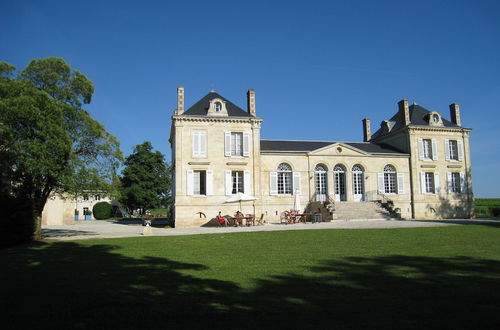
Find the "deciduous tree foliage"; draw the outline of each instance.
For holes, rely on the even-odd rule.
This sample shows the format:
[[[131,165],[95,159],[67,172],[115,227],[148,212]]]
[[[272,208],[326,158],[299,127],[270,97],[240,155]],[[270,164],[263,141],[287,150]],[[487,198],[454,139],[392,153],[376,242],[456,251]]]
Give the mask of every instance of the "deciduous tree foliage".
[[[164,207],[169,203],[170,193],[170,170],[164,159],[164,155],[158,151],[152,152],[153,148],[150,142],[145,142],[134,147],[134,152],[125,159],[125,167],[122,173],[121,186],[121,202],[131,209],[146,209]]]
[[[46,58],[31,61],[26,68],[16,75],[14,66],[0,61],[0,167],[1,171],[0,188],[1,195],[23,201],[23,205],[31,205],[36,219],[40,218],[44,206],[49,195],[54,192],[65,192],[76,193],[83,190],[105,190],[110,185],[122,158],[118,140],[104,129],[102,124],[93,118],[81,106],[90,102],[94,88],[91,81],[78,71],[73,70],[65,61],[59,58]],[[38,220],[35,235],[39,232],[40,224]]]

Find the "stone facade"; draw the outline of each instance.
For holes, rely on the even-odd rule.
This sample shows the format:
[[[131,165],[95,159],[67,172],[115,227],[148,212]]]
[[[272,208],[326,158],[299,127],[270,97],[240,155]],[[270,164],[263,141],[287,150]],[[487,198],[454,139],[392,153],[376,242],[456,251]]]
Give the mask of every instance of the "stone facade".
[[[107,196],[98,194],[92,194],[86,197],[80,196],[76,199],[65,195],[57,194],[51,194],[48,199],[44,207],[42,214],[42,225],[59,225],[76,223],[75,221],[85,220],[84,212],[86,209],[92,212],[94,205],[99,202],[107,202],[111,204],[112,202]],[[86,220],[95,220],[93,214]],[[75,210],[78,210],[78,219],[75,218]]]
[[[184,110],[184,87],[178,87],[178,106],[172,117],[170,137],[172,153],[174,212],[176,227],[202,226],[208,224],[220,210],[223,215],[233,215],[240,207],[243,213],[264,214],[267,221],[278,221],[282,211],[291,209],[298,200],[304,210],[313,202],[328,199],[340,203],[344,202],[390,200],[402,218],[415,218],[436,219],[444,217],[472,217],[473,208],[468,129],[461,127],[458,104],[450,105],[451,121],[444,119],[440,113],[427,110],[415,104],[410,106],[407,100],[400,100],[398,112],[389,120],[383,121],[379,130],[371,135],[369,118],[363,119],[363,142],[262,140],[260,130],[263,120],[256,115],[256,94],[252,89],[247,92],[247,111],[243,110],[212,90],[189,109]],[[256,201],[242,201],[241,205],[225,202],[237,192],[256,197]]]

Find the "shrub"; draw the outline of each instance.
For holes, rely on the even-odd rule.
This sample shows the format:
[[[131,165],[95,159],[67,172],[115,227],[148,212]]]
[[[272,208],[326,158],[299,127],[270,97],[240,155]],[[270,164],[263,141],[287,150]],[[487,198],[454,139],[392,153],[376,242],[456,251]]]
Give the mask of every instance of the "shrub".
[[[36,226],[36,221],[33,210],[33,206],[29,201],[18,199],[8,195],[8,196],[2,195],[4,196],[0,196],[0,205],[8,205],[8,210],[3,211],[0,220],[0,224],[4,233],[0,242],[0,247],[4,247],[11,246],[32,240],[34,237],[34,233]]]
[[[491,208],[491,212],[493,216],[497,217],[500,216],[500,207],[493,207],[495,208]]]
[[[112,217],[112,207],[110,203],[104,202],[99,202],[93,206],[93,212],[95,219],[100,220],[102,220],[107,219]]]

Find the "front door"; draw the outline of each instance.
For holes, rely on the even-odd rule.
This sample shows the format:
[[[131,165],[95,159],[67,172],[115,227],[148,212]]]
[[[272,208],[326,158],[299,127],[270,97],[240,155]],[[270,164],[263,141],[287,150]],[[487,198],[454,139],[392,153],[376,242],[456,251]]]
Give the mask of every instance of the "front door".
[[[355,165],[352,170],[353,180],[353,200],[356,201],[363,201],[364,199],[364,177],[362,168],[358,165]]]
[[[326,200],[327,198],[327,176],[326,178],[327,173],[326,168],[321,165],[317,165],[315,169],[315,175],[316,197],[316,201],[322,202]]]
[[[338,166],[336,166],[334,170],[335,183],[335,200],[338,201],[346,201],[346,188],[345,171],[342,167]]]

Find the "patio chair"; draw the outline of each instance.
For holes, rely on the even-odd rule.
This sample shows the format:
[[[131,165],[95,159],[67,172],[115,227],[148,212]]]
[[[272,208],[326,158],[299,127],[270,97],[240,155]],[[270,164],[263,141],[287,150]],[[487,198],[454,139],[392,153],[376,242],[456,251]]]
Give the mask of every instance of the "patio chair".
[[[283,211],[280,215],[280,223],[284,223],[288,224],[289,222],[289,215],[288,211]]]
[[[257,218],[257,225],[264,225],[264,214],[263,212],[258,220]]]

